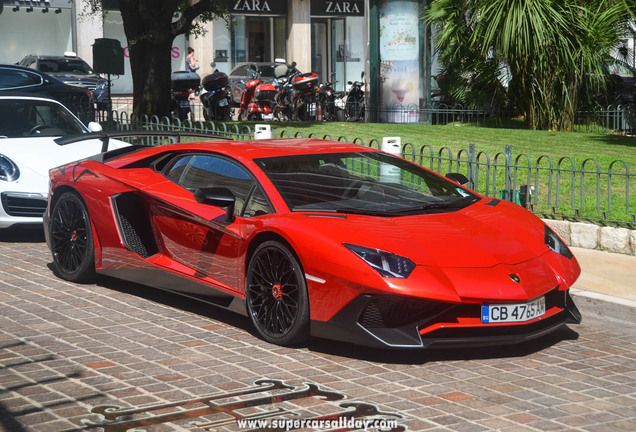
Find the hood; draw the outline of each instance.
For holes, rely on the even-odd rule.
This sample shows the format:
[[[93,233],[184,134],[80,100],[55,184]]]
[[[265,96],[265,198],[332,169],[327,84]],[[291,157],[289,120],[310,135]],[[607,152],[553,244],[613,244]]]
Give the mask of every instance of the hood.
[[[348,215],[346,220],[329,217],[312,217],[312,227],[320,232],[339,232],[336,237],[347,243],[379,249],[406,257],[418,265],[449,268],[456,267],[487,268],[500,264],[517,264],[531,259],[547,252],[544,240],[544,223],[534,215],[516,204],[500,201],[494,207],[485,204],[492,200],[484,199],[477,203],[457,212],[391,218]]]
[[[103,79],[96,75],[77,74],[60,72],[62,73],[48,73],[51,75],[68,85],[82,88],[83,87],[87,88],[91,90],[95,89],[101,80]]]

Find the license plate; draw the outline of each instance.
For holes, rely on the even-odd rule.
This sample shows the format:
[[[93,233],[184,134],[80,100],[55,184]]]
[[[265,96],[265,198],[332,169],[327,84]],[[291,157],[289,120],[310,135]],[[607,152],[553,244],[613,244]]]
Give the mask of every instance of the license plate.
[[[190,108],[190,101],[179,101],[179,106],[182,108]]]
[[[218,105],[221,106],[227,106],[228,104],[228,103],[227,99],[221,99],[220,101],[219,99]]]
[[[273,114],[262,114],[262,120],[273,120]]]
[[[524,322],[545,315],[545,298],[543,297],[528,303],[514,304],[500,304],[482,305],[482,310],[481,319],[482,323]]]

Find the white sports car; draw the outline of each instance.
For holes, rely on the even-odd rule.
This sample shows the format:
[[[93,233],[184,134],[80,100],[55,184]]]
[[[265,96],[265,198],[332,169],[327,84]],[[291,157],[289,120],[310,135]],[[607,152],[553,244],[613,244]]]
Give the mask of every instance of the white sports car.
[[[49,169],[91,156],[102,151],[102,142],[97,139],[62,145],[56,144],[55,139],[63,136],[102,131],[100,124],[91,122],[87,127],[65,107],[60,103],[52,99],[1,92],[0,97],[0,228],[6,228],[16,224],[42,223],[42,219],[47,203]],[[129,145],[120,141],[110,140],[108,150]]]

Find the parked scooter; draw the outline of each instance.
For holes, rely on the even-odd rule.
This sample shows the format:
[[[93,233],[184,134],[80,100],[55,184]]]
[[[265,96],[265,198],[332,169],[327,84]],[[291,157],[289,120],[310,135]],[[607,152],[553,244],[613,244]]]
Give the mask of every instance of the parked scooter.
[[[296,62],[293,62],[289,68],[286,64],[277,65],[274,71],[275,80],[274,81],[274,86],[277,91],[275,102],[274,119],[281,121],[291,121],[293,118],[293,110],[294,96],[296,92],[292,84],[293,79],[301,73],[295,69]]]
[[[171,105],[170,109],[172,118],[184,121],[193,115],[192,107],[195,93],[200,89],[200,78],[198,74],[191,72],[179,71],[173,73],[171,77]]]
[[[228,75],[217,70],[213,74],[207,75],[202,81],[202,85],[206,92],[200,95],[200,99],[203,106],[203,116],[206,121],[214,121],[212,120],[224,121],[231,120],[230,93],[228,86]]]
[[[245,89],[241,97],[238,116],[239,120],[247,120],[262,121],[273,120],[274,116],[275,98],[277,92],[275,88],[272,84],[262,83],[256,77],[245,84]]]
[[[351,86],[348,93],[345,106],[345,113],[347,121],[365,121],[365,97],[363,89],[365,85],[364,82],[359,81],[349,82],[347,83]],[[363,71],[360,78],[364,80],[365,73]]]
[[[293,119],[301,121],[311,121],[313,120],[322,121],[322,110],[317,97],[318,85],[319,78],[313,71],[295,76],[292,81],[292,85],[295,91],[293,105]]]
[[[317,92],[318,101],[322,110],[323,121],[345,121],[343,94],[342,92],[336,92],[333,87],[335,83],[335,72],[331,74],[331,80],[332,81],[320,84]]]

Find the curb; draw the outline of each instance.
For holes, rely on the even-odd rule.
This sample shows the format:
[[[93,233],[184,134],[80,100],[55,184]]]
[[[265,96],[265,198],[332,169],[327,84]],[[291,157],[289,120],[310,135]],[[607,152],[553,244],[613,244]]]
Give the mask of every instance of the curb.
[[[621,298],[591,291],[588,291],[577,288],[570,288],[570,293],[576,305],[582,313],[584,320],[586,316],[595,317],[614,322],[633,325],[635,321],[636,313],[636,301]]]
[[[548,219],[542,220],[563,239],[568,246],[578,247],[589,249],[622,254],[636,256],[636,230],[626,228],[608,227],[603,227],[594,224],[582,222],[576,222]]]

